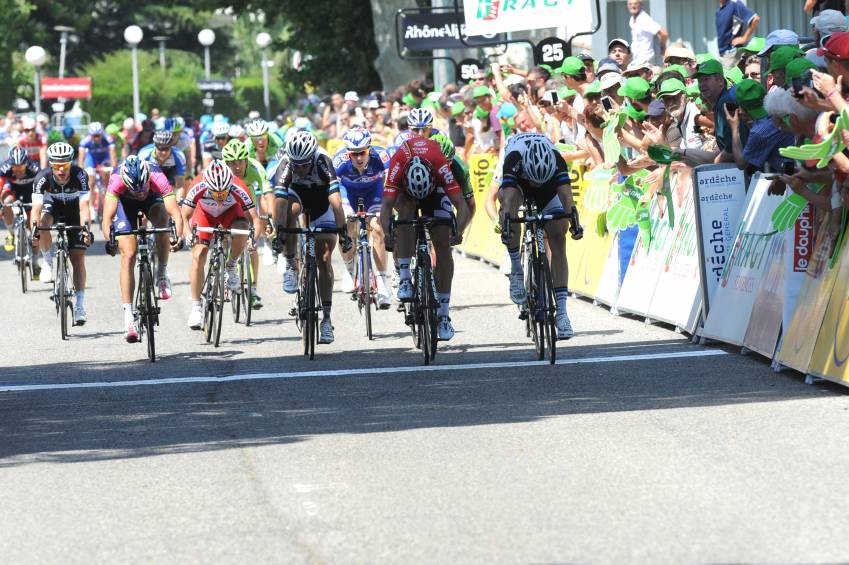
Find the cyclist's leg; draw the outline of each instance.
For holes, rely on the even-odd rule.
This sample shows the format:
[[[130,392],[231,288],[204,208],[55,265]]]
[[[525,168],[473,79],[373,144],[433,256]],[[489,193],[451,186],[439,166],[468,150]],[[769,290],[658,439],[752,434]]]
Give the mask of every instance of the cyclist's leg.
[[[143,212],[155,228],[164,228],[168,227],[168,222],[170,218],[166,210],[161,197],[151,195],[143,205]],[[168,233],[156,233],[157,271],[154,275],[157,279],[165,277],[167,273],[167,268],[171,250],[170,243],[170,237]]]
[[[556,320],[558,337],[563,338],[572,337],[573,333],[567,313],[568,285],[568,266],[565,247],[566,241],[567,219],[561,219],[546,223],[545,229],[550,257],[550,267],[557,314]],[[563,213],[561,195],[552,191],[540,191],[537,200],[537,205],[542,213]]]
[[[14,212],[12,208],[8,207],[8,205],[15,201],[17,197],[14,191],[7,185],[3,190],[0,196],[4,205],[2,212],[2,217],[7,229],[9,235],[11,236],[14,222]]]
[[[68,231],[69,249],[69,256],[71,264],[73,268],[73,280],[75,291],[75,310],[84,310],[84,306],[87,277],[86,264],[85,259],[86,247],[82,239],[82,234],[81,230]],[[75,318],[77,317],[75,312]]]
[[[193,308],[196,303],[199,309],[202,287],[204,280],[204,271],[207,258],[209,245],[211,240],[211,234],[198,232],[196,240],[192,250],[192,262],[189,275],[190,281],[190,292]],[[201,207],[197,207],[192,214],[192,226],[205,227],[210,227],[210,222],[208,218]]]
[[[343,292],[354,292],[355,263],[354,258],[354,246],[347,252],[343,251],[340,240],[339,247],[339,252],[346,270],[343,276],[343,281],[342,288]],[[356,191],[349,195],[349,189],[341,185],[340,194],[342,202],[343,212],[346,217],[353,215],[355,210],[349,198],[353,199],[355,203],[359,195]],[[358,236],[358,224],[351,222],[346,224],[346,228],[349,236],[354,241]]]
[[[509,234],[502,232],[502,242],[505,242],[511,264],[510,279],[510,299],[517,304],[523,304],[526,298],[524,284],[524,269],[521,259],[520,243],[521,227],[517,225],[511,225]],[[501,228],[506,229],[506,216],[515,217],[524,199],[522,191],[516,187],[509,186],[500,188],[499,195],[501,206]]]
[[[395,227],[396,240],[395,253],[398,263],[400,281],[398,291],[398,298],[402,301],[409,301],[412,297],[412,274],[410,270],[410,264],[415,242],[415,232],[412,226],[400,225]],[[399,192],[395,205],[399,220],[408,220],[414,218],[416,213],[417,202],[404,194]]]
[[[136,218],[136,212],[129,203],[125,206],[124,201],[119,199],[115,216],[112,222],[112,226],[121,255],[121,268],[120,279],[121,301],[126,312],[128,305],[131,310],[135,286],[134,270],[137,254],[137,245],[136,238],[125,234],[133,227],[128,217]]]
[[[318,272],[318,280],[321,298],[324,309],[324,317],[329,319],[334,281],[334,274],[332,264],[332,254],[337,242],[337,236],[332,234],[318,234],[316,238],[316,256]],[[336,228],[336,223],[332,208],[328,206],[325,210],[316,209],[312,211],[317,215],[311,215],[310,226],[321,228]]]

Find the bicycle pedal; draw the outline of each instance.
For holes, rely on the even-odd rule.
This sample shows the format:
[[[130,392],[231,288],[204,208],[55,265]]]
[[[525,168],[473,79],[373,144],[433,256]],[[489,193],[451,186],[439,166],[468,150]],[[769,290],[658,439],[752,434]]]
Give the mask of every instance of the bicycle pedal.
[[[521,320],[526,321],[528,318],[528,312],[526,311],[521,311],[519,314],[518,318]]]
[[[290,309],[289,314],[290,316],[295,317],[299,314],[298,313],[297,309],[293,307],[293,308]]]

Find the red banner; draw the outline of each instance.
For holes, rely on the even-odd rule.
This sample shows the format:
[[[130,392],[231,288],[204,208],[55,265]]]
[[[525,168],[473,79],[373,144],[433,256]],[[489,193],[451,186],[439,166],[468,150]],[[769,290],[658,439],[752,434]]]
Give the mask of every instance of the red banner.
[[[91,77],[74,77],[72,78],[43,78],[41,82],[41,97],[44,99],[69,98],[91,98]]]

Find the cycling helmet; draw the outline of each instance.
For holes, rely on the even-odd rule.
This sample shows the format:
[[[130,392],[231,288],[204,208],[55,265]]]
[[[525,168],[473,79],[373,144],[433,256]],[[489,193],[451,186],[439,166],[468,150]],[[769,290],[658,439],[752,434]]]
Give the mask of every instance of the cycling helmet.
[[[9,153],[9,159],[12,165],[22,165],[28,163],[28,155],[25,149],[19,146],[16,146],[11,149]]]
[[[145,192],[150,176],[150,167],[147,161],[139,159],[138,155],[129,155],[121,166],[120,173],[121,179],[129,191],[134,192]]]
[[[104,130],[107,134],[116,137],[120,134],[120,130],[119,126],[113,123],[111,123],[105,127]]]
[[[165,118],[163,122],[163,126],[162,129],[169,131],[173,131],[174,129],[174,119],[172,118]]]
[[[264,135],[268,133],[268,125],[266,121],[260,119],[256,119],[247,124],[246,128],[247,134],[251,137],[256,137]]]
[[[65,139],[69,139],[73,137],[75,133],[75,132],[74,128],[70,126],[67,126],[62,129],[62,134]]]
[[[290,161],[296,164],[302,164],[311,161],[314,157],[317,151],[318,146],[316,137],[312,133],[305,131],[299,131],[290,138],[286,145],[286,154]]]
[[[183,130],[185,126],[185,121],[183,117],[179,116],[178,116],[174,118],[174,122],[173,124],[172,131],[177,132],[179,132]]]
[[[237,124],[235,124],[229,127],[228,136],[232,138],[240,138],[246,133],[243,127]]]
[[[102,124],[99,122],[91,122],[88,127],[90,134],[94,136],[97,135],[103,135],[104,132]]]
[[[440,146],[442,152],[448,161],[453,161],[456,152],[454,144],[447,136],[441,133],[433,134],[430,139],[437,142]]]
[[[405,175],[407,183],[407,190],[409,194],[417,200],[421,200],[428,196],[433,190],[434,184],[430,165],[426,162],[417,156],[412,158],[407,167]]]
[[[153,137],[153,143],[156,145],[170,145],[173,139],[173,135],[171,131],[166,129],[155,131]]]
[[[527,149],[523,161],[523,168],[524,176],[532,182],[539,184],[543,184],[547,182],[554,176],[556,168],[554,151],[550,144],[543,137],[537,137],[532,139],[527,142]]]
[[[227,123],[223,122],[214,122],[211,127],[211,132],[214,137],[223,137],[227,136],[229,131],[230,127]]]
[[[430,110],[422,108],[415,108],[408,113],[408,123],[410,128],[422,128],[432,126],[433,122],[433,115]]]
[[[71,162],[74,154],[74,150],[72,146],[64,142],[57,142],[50,145],[47,150],[48,161],[52,163],[62,163]]]
[[[21,129],[26,130],[35,129],[36,123],[34,119],[28,116],[26,116],[21,119]]]
[[[249,152],[246,144],[238,139],[232,139],[223,147],[221,155],[225,162],[241,160],[245,160],[249,158]]]
[[[233,174],[230,168],[226,165],[224,161],[220,159],[214,159],[203,172],[203,180],[206,184],[211,192],[216,193],[228,192],[233,181]]]
[[[361,127],[357,127],[348,130],[343,136],[343,140],[348,151],[362,151],[370,148],[372,141],[371,135],[367,129]]]

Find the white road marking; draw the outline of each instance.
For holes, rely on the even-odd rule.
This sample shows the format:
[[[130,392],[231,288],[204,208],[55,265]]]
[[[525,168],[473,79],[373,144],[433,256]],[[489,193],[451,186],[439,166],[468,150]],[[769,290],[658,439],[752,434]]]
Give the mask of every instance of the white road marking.
[[[281,373],[260,373],[236,375],[220,377],[209,376],[117,381],[11,385],[0,385],[0,392],[21,392],[78,389],[95,389],[124,387],[169,385],[203,383],[219,383],[258,380],[267,380],[314,377],[330,377],[420,372],[460,371],[507,368],[522,368],[548,365],[549,361],[513,361],[505,362],[443,365],[391,367],[308,371]],[[660,360],[719,356],[728,354],[723,350],[696,350],[692,351],[593,357],[557,360],[556,365],[591,364],[617,362]]]

